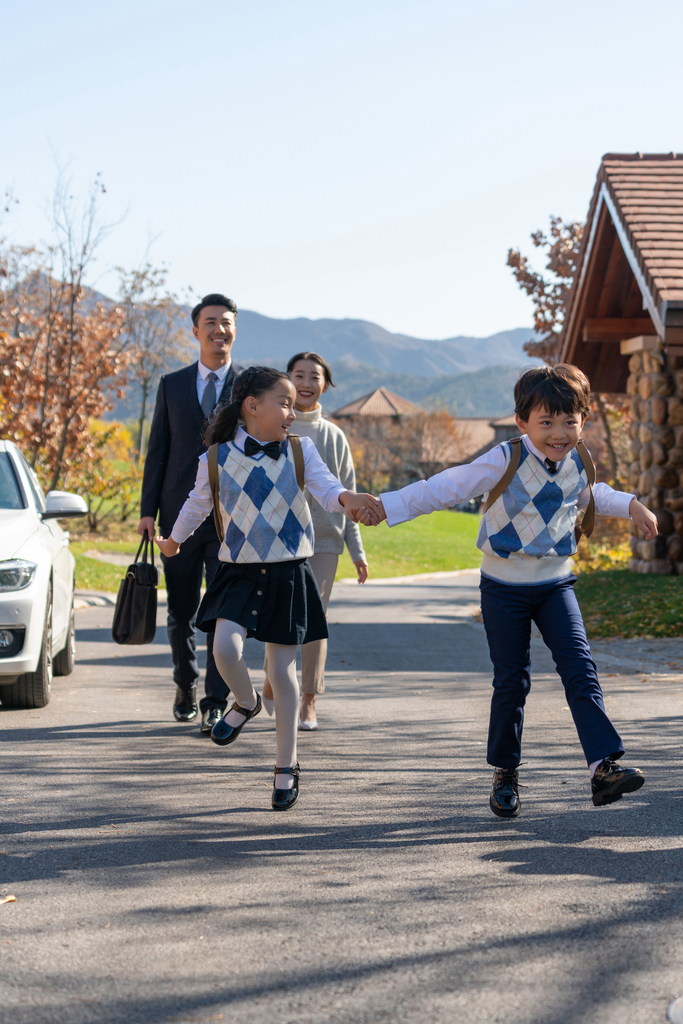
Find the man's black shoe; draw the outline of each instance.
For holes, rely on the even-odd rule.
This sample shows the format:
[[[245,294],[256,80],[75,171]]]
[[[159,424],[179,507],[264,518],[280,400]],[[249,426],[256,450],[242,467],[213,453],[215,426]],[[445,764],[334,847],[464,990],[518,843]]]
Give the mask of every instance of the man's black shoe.
[[[518,773],[517,769],[508,769],[496,768],[494,772],[492,790],[490,798],[490,807],[494,814],[500,817],[508,818],[517,816],[520,812],[521,804],[519,793]]]
[[[595,806],[602,806],[620,800],[623,794],[633,792],[641,788],[644,784],[645,780],[641,771],[636,768],[624,768],[610,758],[604,758],[596,769],[592,779],[592,801]]]
[[[202,720],[200,730],[202,734],[209,735],[214,727],[221,718],[223,714],[223,710],[219,708],[215,707],[209,709],[202,714]]]
[[[196,687],[192,687],[188,690],[184,690],[177,686],[175,701],[173,707],[173,712],[174,716],[177,721],[186,723],[194,720],[198,713],[198,708],[196,698]]]

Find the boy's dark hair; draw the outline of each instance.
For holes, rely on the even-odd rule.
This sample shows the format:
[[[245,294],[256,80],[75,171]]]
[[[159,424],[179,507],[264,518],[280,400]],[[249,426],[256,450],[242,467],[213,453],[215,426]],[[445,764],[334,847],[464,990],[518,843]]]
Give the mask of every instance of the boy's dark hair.
[[[247,397],[252,396],[257,398],[274,387],[280,379],[292,383],[285,372],[270,367],[254,366],[242,371],[235,379],[232,390],[232,402],[228,405],[219,406],[204,430],[204,442],[207,448],[214,444],[233,440],[237,430],[242,404]]]
[[[301,360],[309,360],[318,364],[323,371],[325,381],[330,386],[335,387],[331,373],[331,368],[326,360],[316,352],[306,351],[297,354],[289,359],[287,366],[287,373],[291,374],[296,363]]]
[[[202,299],[193,309],[191,313],[191,318],[194,326],[197,326],[199,315],[203,308],[211,306],[224,306],[237,317],[238,312],[236,304],[233,300],[219,293],[210,293],[202,298]]]
[[[515,414],[526,423],[533,408],[545,408],[550,415],[557,415],[561,413],[568,415],[575,413],[586,419],[590,410],[590,384],[584,373],[575,366],[568,364],[559,364],[553,367],[543,366],[527,370],[520,376],[514,388],[515,406]]]

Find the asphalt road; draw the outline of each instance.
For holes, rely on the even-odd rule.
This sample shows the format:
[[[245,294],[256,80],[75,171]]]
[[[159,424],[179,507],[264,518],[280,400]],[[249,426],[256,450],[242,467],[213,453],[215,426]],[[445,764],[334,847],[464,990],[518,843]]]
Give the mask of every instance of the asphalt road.
[[[607,809],[592,808],[586,771],[559,683],[540,641],[534,642],[534,686],[525,723],[524,816],[502,823],[487,808],[490,773],[484,760],[490,669],[482,627],[470,617],[477,600],[476,573],[401,585],[337,586],[332,602],[328,692],[319,702],[320,730],[301,736],[302,797],[288,815],[269,810],[275,727],[263,712],[230,748],[217,747],[171,718],[170,656],[163,627],[148,648],[116,648],[109,639],[111,607],[91,607],[78,612],[78,665],[73,677],[55,680],[51,705],[40,711],[0,710],[4,816],[0,826],[0,898],[11,892],[17,901],[0,905],[0,1021],[14,1024],[65,1024],[220,1021],[244,1024],[441,1024],[653,1024],[665,1021],[667,1004],[683,993],[681,722],[683,687],[672,663],[680,644],[643,675],[644,650],[601,644],[598,653],[608,705],[628,744],[628,761],[647,771],[647,787]],[[249,662],[258,670],[262,648],[249,642]]]

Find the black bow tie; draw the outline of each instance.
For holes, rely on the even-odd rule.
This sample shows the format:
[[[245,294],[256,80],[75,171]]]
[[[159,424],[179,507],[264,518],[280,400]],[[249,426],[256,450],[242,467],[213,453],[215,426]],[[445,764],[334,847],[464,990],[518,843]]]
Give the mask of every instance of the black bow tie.
[[[545,462],[546,466],[549,472],[553,475],[557,473],[557,462],[553,461],[546,457]]]
[[[248,435],[245,442],[244,451],[247,456],[253,456],[261,452],[263,452],[271,458],[275,460],[279,459],[281,452],[281,446],[280,442],[274,441],[261,444]]]

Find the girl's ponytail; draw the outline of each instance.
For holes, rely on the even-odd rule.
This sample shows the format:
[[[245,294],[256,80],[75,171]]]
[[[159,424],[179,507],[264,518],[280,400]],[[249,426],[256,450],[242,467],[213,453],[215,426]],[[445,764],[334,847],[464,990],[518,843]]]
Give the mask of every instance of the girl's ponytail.
[[[219,406],[209,420],[205,428],[203,440],[207,448],[214,444],[232,440],[235,436],[240,418],[241,402],[233,401],[225,406]]]
[[[258,397],[275,386],[280,379],[289,380],[288,374],[270,367],[252,366],[241,372],[234,380],[230,404],[218,407],[206,426],[203,439],[207,448],[214,444],[234,440],[241,414],[242,404],[247,397]]]

